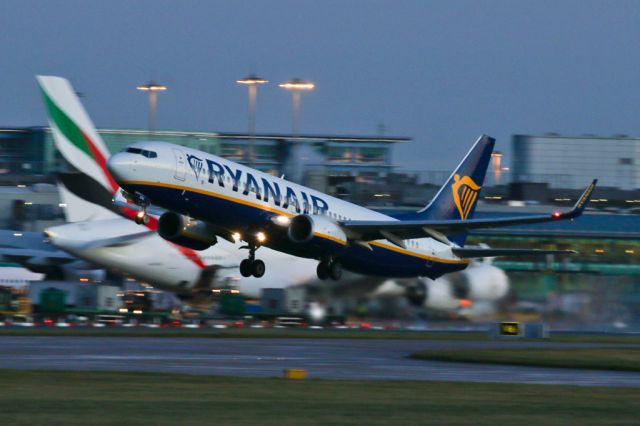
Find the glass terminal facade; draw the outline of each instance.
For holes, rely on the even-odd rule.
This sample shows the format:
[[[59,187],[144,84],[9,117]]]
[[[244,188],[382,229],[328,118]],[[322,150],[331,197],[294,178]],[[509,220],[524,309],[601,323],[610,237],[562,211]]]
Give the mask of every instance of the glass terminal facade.
[[[515,135],[512,138],[513,170],[513,182],[540,182],[547,183],[554,188],[581,189],[596,176],[599,180],[599,186],[633,190],[640,189],[640,139],[628,137],[623,135],[611,137],[584,136],[578,137],[567,137],[550,134],[543,136]]]
[[[277,175],[285,173],[291,178],[291,168],[301,168],[300,180],[324,190],[332,176],[356,178],[362,177],[382,179],[388,175],[392,167],[391,149],[394,144],[409,141],[411,138],[310,135],[257,134],[175,131],[154,131],[119,129],[97,129],[112,154],[137,141],[150,140],[172,143],[211,153]],[[0,129],[0,180],[7,176],[26,176],[36,174],[49,174],[61,169],[62,163],[55,149],[51,132],[48,128],[40,127]]]

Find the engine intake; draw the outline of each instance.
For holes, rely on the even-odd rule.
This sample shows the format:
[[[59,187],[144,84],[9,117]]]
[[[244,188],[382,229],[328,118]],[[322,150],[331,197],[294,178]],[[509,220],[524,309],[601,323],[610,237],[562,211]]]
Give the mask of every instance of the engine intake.
[[[159,217],[158,228],[158,234],[163,238],[176,244],[196,250],[204,250],[217,243],[217,238],[215,234],[213,226],[205,222],[198,220],[172,212],[166,212]]]
[[[319,237],[341,245],[346,246],[347,242],[347,238],[341,227],[335,222],[325,216],[319,215],[298,215],[291,219],[288,229],[288,237],[292,242],[302,244],[311,242],[315,237]]]
[[[298,243],[302,243],[310,241],[313,237],[313,227],[314,223],[310,217],[306,215],[298,215],[293,218],[289,226],[288,233],[289,238],[294,242]]]

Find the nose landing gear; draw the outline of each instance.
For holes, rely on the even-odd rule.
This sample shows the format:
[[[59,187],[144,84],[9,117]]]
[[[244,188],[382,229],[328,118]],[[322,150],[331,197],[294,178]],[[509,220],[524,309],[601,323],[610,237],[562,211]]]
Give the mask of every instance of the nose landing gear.
[[[317,267],[317,275],[320,280],[325,280],[330,278],[333,280],[339,280],[342,275],[342,266],[337,260],[333,259],[324,259],[320,261]]]
[[[138,212],[135,216],[134,220],[136,224],[140,225],[144,224],[145,225],[149,223],[149,217],[145,209]]]

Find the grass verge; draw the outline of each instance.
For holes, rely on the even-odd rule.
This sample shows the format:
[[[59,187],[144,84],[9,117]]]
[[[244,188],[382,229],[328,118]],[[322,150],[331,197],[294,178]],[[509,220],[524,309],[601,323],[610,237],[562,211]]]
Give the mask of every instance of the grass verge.
[[[410,357],[418,359],[456,362],[501,364],[567,368],[576,368],[625,371],[640,371],[640,348],[498,348],[496,349],[486,349],[428,350],[415,353]]]
[[[251,424],[274,425],[323,424],[492,424],[542,424],[546,426],[570,424],[632,424],[637,421],[637,402],[640,398],[640,389],[533,385],[395,381],[357,381],[256,379],[136,373],[37,371],[0,370],[0,418],[3,424],[55,425],[190,424]]]

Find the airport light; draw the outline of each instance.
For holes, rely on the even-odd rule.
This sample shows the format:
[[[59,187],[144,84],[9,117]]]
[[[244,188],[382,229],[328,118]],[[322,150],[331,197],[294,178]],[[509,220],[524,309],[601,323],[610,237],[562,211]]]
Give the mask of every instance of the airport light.
[[[159,84],[151,80],[148,84],[136,86],[137,90],[145,92],[148,92],[149,96],[149,124],[148,122],[149,133],[153,133],[155,129],[155,124],[157,104],[157,93],[168,90],[167,86]]]
[[[259,77],[254,74],[252,74],[242,79],[236,80],[236,84],[246,85],[248,89],[248,130],[251,137],[249,145],[248,161],[250,165],[253,165],[254,159],[254,138],[256,130],[256,107],[257,89],[258,85],[268,83],[267,80]]]
[[[292,134],[296,135],[298,134],[299,126],[300,100],[302,91],[309,91],[315,89],[315,84],[311,82],[305,81],[298,78],[295,78],[286,82],[279,84],[279,87],[292,92],[292,111],[293,115],[292,120]]]
[[[499,151],[497,151],[491,154],[493,174],[494,176],[494,183],[499,185],[500,181],[502,172],[504,169],[502,165],[503,154]]]

